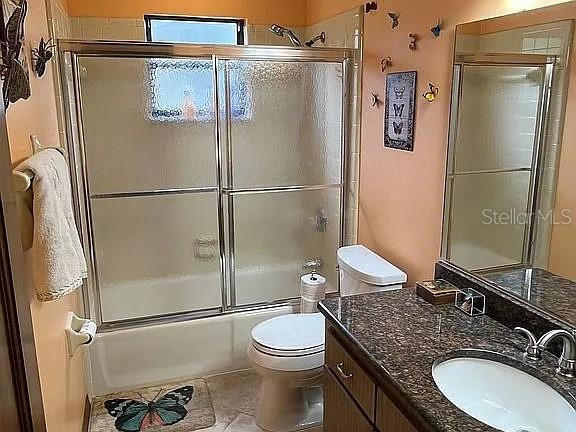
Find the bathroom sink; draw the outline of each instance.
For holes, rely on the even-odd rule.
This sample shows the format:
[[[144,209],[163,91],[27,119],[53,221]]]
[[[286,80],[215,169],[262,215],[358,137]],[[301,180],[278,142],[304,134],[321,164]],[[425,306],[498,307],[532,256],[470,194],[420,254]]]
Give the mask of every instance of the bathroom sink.
[[[434,364],[432,372],[434,380],[442,393],[456,406],[474,418],[496,429],[507,432],[574,432],[576,428],[576,410],[563,396],[551,387],[533,376],[520,370],[497,361],[468,357],[458,357]]]

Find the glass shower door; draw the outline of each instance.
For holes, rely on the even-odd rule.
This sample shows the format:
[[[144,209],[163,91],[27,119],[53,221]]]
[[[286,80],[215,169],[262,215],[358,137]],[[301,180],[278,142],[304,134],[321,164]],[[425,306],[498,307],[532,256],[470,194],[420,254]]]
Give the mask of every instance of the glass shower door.
[[[335,259],[341,236],[342,161],[343,147],[343,106],[344,92],[342,63],[302,61],[224,60],[219,63],[221,92],[228,121],[221,128],[228,147],[224,157],[225,204],[228,225],[227,254],[229,258],[229,294],[232,306],[266,303],[299,296],[300,276],[314,269],[327,277],[330,291],[338,291],[338,282]]]
[[[451,200],[448,245],[448,258],[463,267],[475,270],[520,264],[526,261],[535,202],[534,185],[537,179],[542,98],[545,86],[545,66],[503,65],[480,65],[466,64],[459,66],[460,97],[458,101],[458,111],[456,140],[449,168],[449,184]]]
[[[121,57],[79,57],[77,61],[84,149],[86,186],[88,191],[93,241],[93,254],[102,323],[221,308],[221,286],[218,211],[218,190],[216,154],[213,62],[211,58],[172,59]]]

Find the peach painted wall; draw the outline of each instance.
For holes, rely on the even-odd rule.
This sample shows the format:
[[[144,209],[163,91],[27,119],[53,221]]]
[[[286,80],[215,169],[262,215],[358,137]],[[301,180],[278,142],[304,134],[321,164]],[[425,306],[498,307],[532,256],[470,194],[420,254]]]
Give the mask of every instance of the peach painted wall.
[[[302,26],[306,25],[306,0],[275,1],[263,0],[206,0],[202,1],[196,0],[107,0],[68,0],[68,9],[70,16],[108,17],[123,18],[140,18],[145,14],[155,13],[206,16],[245,17],[252,24],[269,24],[273,22],[278,22],[285,25]]]
[[[453,50],[456,24],[464,23],[566,2],[550,0],[449,0],[429,2],[418,0],[390,0],[380,3],[380,9],[365,16],[364,41],[363,99],[360,190],[360,215],[359,240],[393,262],[408,273],[410,283],[433,276],[433,264],[440,256],[446,154],[447,146]],[[381,59],[390,55],[393,62],[392,71],[418,71],[415,141],[415,149],[413,153],[383,148],[383,109],[372,108],[369,93],[374,92],[384,96],[385,76],[380,70]],[[348,0],[308,0],[307,23],[321,20],[362,3]],[[440,88],[440,97],[432,105],[419,96],[427,89],[428,81]],[[419,33],[421,37],[418,50],[413,52],[408,49],[408,33]],[[444,29],[439,39],[435,39],[429,29],[433,26],[438,18],[442,18]],[[387,11],[393,11],[400,14],[400,25],[393,31]]]
[[[366,2],[353,0],[307,0],[306,5],[306,24],[309,25],[315,24],[326,19],[337,15],[345,11],[360,6]]]
[[[48,432],[79,432],[82,427],[85,398],[83,361],[81,354],[70,361],[67,356],[64,330],[66,317],[69,311],[79,311],[77,294],[68,296],[58,301],[47,303],[40,303],[34,298],[31,276],[31,265],[27,263],[30,292],[31,309],[45,413]],[[48,67],[48,72],[41,80],[30,74],[31,80],[32,96],[27,101],[20,101],[10,106],[7,113],[7,120],[12,160],[17,163],[31,154],[29,134],[37,134],[43,143],[50,145],[58,145],[58,127],[52,69]],[[47,37],[48,33],[45,2],[41,0],[29,0],[29,9],[26,24],[26,41],[29,47],[37,45],[41,36]],[[27,259],[31,258],[27,252]]]

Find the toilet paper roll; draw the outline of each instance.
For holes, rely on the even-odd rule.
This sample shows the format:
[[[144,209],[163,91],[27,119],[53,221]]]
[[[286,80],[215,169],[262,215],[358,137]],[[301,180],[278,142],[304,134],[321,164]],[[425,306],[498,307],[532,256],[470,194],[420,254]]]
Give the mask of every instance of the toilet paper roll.
[[[300,313],[304,314],[317,313],[318,311],[317,307],[318,305],[319,300],[310,300],[305,298],[301,298],[301,306]]]
[[[97,326],[95,322],[91,321],[86,321],[82,326],[79,331],[78,333],[84,334],[89,336],[89,337],[88,341],[83,345],[90,345],[94,339],[95,336],[97,331]]]
[[[318,274],[313,273],[302,276],[301,281],[301,297],[310,300],[321,300],[325,298],[326,286],[326,279],[322,276]]]

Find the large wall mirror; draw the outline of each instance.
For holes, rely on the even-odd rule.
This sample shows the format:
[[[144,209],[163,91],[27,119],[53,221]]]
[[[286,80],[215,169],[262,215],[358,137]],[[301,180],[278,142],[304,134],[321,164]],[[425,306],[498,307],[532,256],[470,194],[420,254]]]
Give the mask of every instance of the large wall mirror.
[[[576,326],[576,124],[576,79],[571,59],[576,11],[572,5],[566,4],[513,15],[459,25],[457,29],[454,58],[454,67],[443,237],[443,258],[496,284],[501,288]]]

